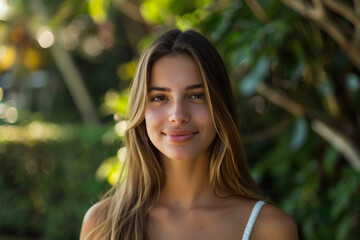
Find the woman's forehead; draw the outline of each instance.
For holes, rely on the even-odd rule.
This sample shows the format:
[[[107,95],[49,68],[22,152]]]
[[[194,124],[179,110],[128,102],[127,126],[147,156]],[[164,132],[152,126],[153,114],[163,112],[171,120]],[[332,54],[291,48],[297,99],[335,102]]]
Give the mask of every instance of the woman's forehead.
[[[193,59],[194,58],[184,54],[179,55],[167,55],[163,57],[158,60],[153,64],[152,69],[150,76],[150,86],[157,85],[164,85],[183,84],[187,85],[202,84],[202,79],[201,74],[199,68],[197,64]]]

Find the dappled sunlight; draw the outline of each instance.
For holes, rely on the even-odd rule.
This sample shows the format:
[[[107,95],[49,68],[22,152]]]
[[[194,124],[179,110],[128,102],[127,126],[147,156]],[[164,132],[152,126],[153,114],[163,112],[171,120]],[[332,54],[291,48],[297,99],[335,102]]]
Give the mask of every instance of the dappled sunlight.
[[[81,220],[87,208],[108,187],[124,179],[126,152],[124,135],[127,127],[129,88],[137,67],[139,54],[159,33],[171,28],[183,30],[194,29],[208,38],[223,58],[229,72],[237,109],[241,118],[240,126],[250,168],[255,179],[267,196],[299,222],[299,232],[305,239],[345,239],[359,237],[358,217],[353,209],[358,208],[360,183],[359,124],[360,80],[359,76],[360,56],[359,18],[356,14],[360,7],[359,1],[235,0],[143,0],[139,1],[119,0],[55,1],[32,0],[26,1],[0,0],[0,197],[3,208],[0,212],[0,240],[3,233],[31,235],[38,239],[77,239]],[[332,37],[333,32],[338,33],[339,39]],[[27,239],[26,235],[17,239]]]
[[[50,123],[44,123],[36,121],[24,126],[5,126],[7,125],[0,126],[0,142],[7,142],[29,144],[39,141],[42,142],[63,140],[71,137],[71,132],[66,127],[62,127],[56,124]]]
[[[112,185],[115,185],[119,179],[122,170],[123,164],[117,157],[112,157],[103,161],[97,170],[96,175],[97,178],[102,180],[106,179],[107,182]],[[123,174],[122,177],[124,177]]]
[[[101,109],[104,114],[113,114],[113,117],[116,122],[123,120],[126,118],[127,107],[128,103],[129,95],[129,89],[126,89],[120,92],[113,89],[109,89],[105,94],[104,98],[104,102],[101,106]]]
[[[117,74],[121,80],[122,79],[129,81],[134,77],[136,69],[138,62],[134,60],[121,64],[117,69]]]

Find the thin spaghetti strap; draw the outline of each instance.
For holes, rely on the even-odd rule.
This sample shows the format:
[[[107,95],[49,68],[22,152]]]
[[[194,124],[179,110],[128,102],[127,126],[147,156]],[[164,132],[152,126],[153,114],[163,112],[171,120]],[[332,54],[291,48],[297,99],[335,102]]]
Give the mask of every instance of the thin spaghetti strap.
[[[243,236],[242,240],[249,240],[250,235],[252,231],[252,229],[259,213],[262,207],[262,206],[266,203],[262,201],[258,201],[255,205],[252,211],[246,226]]]

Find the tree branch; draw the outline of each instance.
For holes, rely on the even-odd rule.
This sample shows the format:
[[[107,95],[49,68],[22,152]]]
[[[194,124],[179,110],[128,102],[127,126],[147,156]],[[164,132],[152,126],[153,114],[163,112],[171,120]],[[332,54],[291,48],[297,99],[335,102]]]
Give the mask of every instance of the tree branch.
[[[276,90],[272,89],[262,82],[258,87],[257,90],[258,93],[263,96],[276,105],[279,106],[294,115],[298,117],[305,115],[305,111],[304,107],[294,101],[288,97],[283,93]]]
[[[355,14],[358,16],[356,17],[360,17],[360,0],[354,0],[354,2]]]
[[[263,141],[267,139],[271,138],[280,134],[286,129],[290,122],[289,119],[285,119],[287,120],[280,122],[277,124],[266,129],[261,130],[261,131],[244,134],[243,139],[243,143],[247,144],[250,143],[256,142]]]
[[[312,121],[311,125],[314,131],[322,137],[331,145],[338,150],[342,154],[352,167],[358,171],[360,171],[360,154],[356,147],[349,138],[335,129],[324,121],[320,119],[317,115],[314,110],[308,109],[304,107],[287,96],[283,93],[269,87],[263,83],[258,86],[257,92],[261,95],[266,98],[271,102],[298,117],[301,116],[305,116],[309,117]]]
[[[313,18],[318,18],[319,16],[319,14],[316,9],[312,6],[301,1],[295,0],[282,0],[284,4],[301,14],[308,17]]]
[[[313,0],[315,9],[317,13],[321,16],[323,16],[325,14],[325,10],[323,5],[322,0]]]
[[[55,62],[61,73],[75,103],[82,117],[84,122],[88,124],[98,124],[99,122],[96,112],[95,108],[92,102],[89,94],[84,84],[80,74],[69,52],[64,49],[56,40],[55,42],[49,49],[49,50],[53,57]],[[43,18],[37,24],[39,25],[49,21],[49,18],[45,8],[41,0],[31,1],[31,6],[34,12],[38,12],[42,13],[41,17]],[[37,29],[40,26],[36,26]]]
[[[360,28],[360,19],[350,7],[345,4],[345,3],[334,0],[323,0],[323,1],[327,7],[328,7],[335,12],[336,12],[353,23],[353,24],[356,28]]]
[[[359,48],[346,38],[339,28],[324,14],[323,14],[318,10],[305,4],[303,1],[293,0],[282,0],[284,4],[290,7],[296,11],[309,18],[316,22],[320,27],[332,37],[349,57],[358,69],[360,69],[360,52]]]
[[[80,112],[84,122],[88,124],[97,124],[99,123],[95,109],[81,77],[69,53],[64,49],[55,41],[54,46],[50,47],[50,51],[59,69],[70,92],[76,105]]]
[[[132,3],[126,0],[113,0],[113,3],[116,8],[123,14],[133,20],[144,25],[148,25],[147,24],[144,20],[139,10],[139,7]]]
[[[255,15],[261,22],[265,24],[270,22],[270,19],[261,6],[256,0],[245,0],[245,1],[249,7],[253,12]]]
[[[354,45],[359,47],[360,45],[360,27],[357,27],[356,26],[355,31],[353,39],[353,43]],[[354,0],[354,5],[355,13],[358,18],[360,18],[360,0]]]
[[[347,159],[349,163],[355,170],[360,171],[360,154],[355,145],[347,138],[342,134],[334,129],[323,122],[316,120],[314,120],[311,125],[313,130],[327,141],[335,148],[340,152],[342,153],[345,158],[346,159]]]

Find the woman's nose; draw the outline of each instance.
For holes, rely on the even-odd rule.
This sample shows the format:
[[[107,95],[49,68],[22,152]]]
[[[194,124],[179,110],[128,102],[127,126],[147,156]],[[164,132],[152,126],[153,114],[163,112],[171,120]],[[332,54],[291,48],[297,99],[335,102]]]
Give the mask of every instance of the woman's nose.
[[[180,100],[176,101],[176,103],[175,101],[171,107],[169,117],[169,122],[173,123],[174,124],[178,124],[187,123],[190,119],[190,115],[186,105],[187,104]]]

